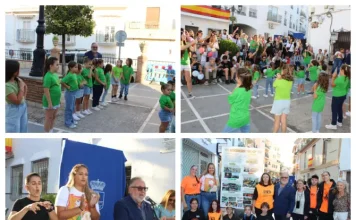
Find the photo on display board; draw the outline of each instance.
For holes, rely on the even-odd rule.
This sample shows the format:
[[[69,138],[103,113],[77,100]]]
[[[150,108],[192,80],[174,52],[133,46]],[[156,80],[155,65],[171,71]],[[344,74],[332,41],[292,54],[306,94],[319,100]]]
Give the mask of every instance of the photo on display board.
[[[351,132],[351,31],[351,5],[181,5],[181,35],[180,45],[182,96],[181,119],[182,123],[181,130],[184,133],[346,133]],[[248,143],[246,147],[259,148]]]

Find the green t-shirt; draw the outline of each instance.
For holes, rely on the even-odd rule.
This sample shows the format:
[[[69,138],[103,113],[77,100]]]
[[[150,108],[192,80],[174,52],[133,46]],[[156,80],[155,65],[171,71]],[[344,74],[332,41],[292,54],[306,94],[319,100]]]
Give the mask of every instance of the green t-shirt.
[[[312,107],[312,112],[323,112],[323,111],[325,104],[326,98],[326,94],[324,90],[320,88],[320,86],[319,85],[316,91],[317,98],[315,99],[314,99]]]
[[[254,71],[253,79],[254,81],[258,81],[260,77],[260,73],[257,71],[255,73]]]
[[[334,97],[341,97],[346,95],[347,93],[350,82],[349,83],[350,79],[345,76],[339,76],[335,79],[334,84],[337,85],[333,88],[332,95]]]
[[[309,65],[311,61],[312,58],[310,53],[309,52],[305,52],[306,54],[306,55],[303,60],[305,65]]]
[[[251,100],[251,90],[247,91],[246,90],[246,89],[242,87],[238,88],[235,88],[233,92],[233,93],[228,96],[228,101],[230,105],[231,105],[230,110],[229,118],[227,124],[230,128],[239,128],[246,125],[250,123],[250,114],[249,107]]]
[[[170,94],[170,97],[173,103],[175,102],[175,99],[176,95],[174,91],[173,90]]]
[[[109,89],[111,82],[111,74],[112,73],[108,72],[105,74],[106,82],[106,89]]]
[[[81,88],[80,85],[85,79],[84,78],[81,74],[77,74],[78,86],[80,88]]]
[[[250,49],[255,50],[256,50],[256,49],[258,45],[256,41],[252,40],[250,42]]]
[[[102,68],[98,67],[97,69],[96,67],[96,73],[93,74],[97,74],[98,77],[101,82],[105,83],[105,79],[104,70]],[[101,85],[98,81],[94,80],[94,85]]]
[[[126,85],[130,84],[130,80],[132,75],[134,74],[133,69],[133,68],[126,65],[124,66],[123,67],[123,78],[121,80],[121,84],[122,82],[125,86]]]
[[[274,72],[271,68],[269,68],[266,70],[266,74],[267,78],[273,78],[275,74],[275,70]]]
[[[317,66],[313,66],[309,68],[310,76],[310,80],[313,81],[317,81],[318,73],[318,68]]]
[[[69,92],[70,91],[75,91],[79,89],[78,84],[78,82],[77,75],[73,73],[69,72],[68,73],[62,80],[62,83],[64,83],[68,85],[69,86],[70,86]]]
[[[113,76],[118,80],[119,80],[123,71],[123,68],[122,67],[120,68],[116,66],[114,67],[113,68]]]
[[[276,74],[281,73],[281,70],[278,68],[274,70],[275,75],[278,75]]]
[[[90,69],[88,68],[83,68],[81,75],[83,76],[87,83],[86,85],[90,88],[94,87],[93,86],[93,79],[91,76],[90,78],[88,77],[90,73]]]
[[[52,104],[52,106],[56,106],[60,104],[61,94],[61,89],[60,80],[57,74],[55,73],[47,72],[44,77],[43,80],[43,87],[49,89],[50,96]],[[42,99],[43,107],[48,107],[48,101],[45,95],[44,94]]]
[[[19,92],[19,86],[17,82],[15,81],[13,82],[6,82],[6,102],[9,104],[14,104],[12,103],[8,100],[7,96],[13,93],[17,96]],[[24,101],[24,97],[21,102],[21,105]]]
[[[163,110],[165,108],[163,107],[173,108],[173,103],[170,97],[170,96],[165,95],[161,95],[160,99],[159,100],[160,105]]]
[[[290,100],[291,90],[293,85],[293,81],[288,81],[284,79],[276,79],[273,84],[273,88],[274,87],[276,91],[275,92],[275,96],[274,100]]]
[[[305,78],[305,71],[301,70],[299,71],[298,71],[296,75],[298,79],[299,78]]]
[[[183,57],[181,59],[181,65],[190,65],[190,62],[188,50],[186,49],[184,52]]]

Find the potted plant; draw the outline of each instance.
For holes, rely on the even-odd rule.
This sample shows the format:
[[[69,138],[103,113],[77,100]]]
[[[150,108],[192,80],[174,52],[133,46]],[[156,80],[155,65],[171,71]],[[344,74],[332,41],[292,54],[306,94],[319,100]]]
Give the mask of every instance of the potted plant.
[[[58,45],[59,39],[57,35],[54,35],[52,39],[53,45],[56,46]]]

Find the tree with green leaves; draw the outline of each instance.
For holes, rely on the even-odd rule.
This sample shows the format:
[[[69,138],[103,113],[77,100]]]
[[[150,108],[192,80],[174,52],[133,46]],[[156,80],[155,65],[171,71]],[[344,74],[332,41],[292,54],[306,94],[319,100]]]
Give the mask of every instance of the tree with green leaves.
[[[77,35],[85,37],[92,36],[95,25],[93,18],[93,14],[94,12],[91,6],[79,5],[70,5],[66,6],[45,6],[45,13],[46,35],[51,33],[62,37],[62,75],[64,75],[65,67],[65,35],[71,35],[75,36]]]

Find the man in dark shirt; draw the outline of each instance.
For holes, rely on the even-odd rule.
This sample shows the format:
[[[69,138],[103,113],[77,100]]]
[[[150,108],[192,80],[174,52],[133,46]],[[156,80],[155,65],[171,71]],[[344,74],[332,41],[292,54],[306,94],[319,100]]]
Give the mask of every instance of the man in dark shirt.
[[[93,42],[95,43],[92,43],[91,48],[91,50],[86,52],[84,55],[84,56],[89,58],[91,60],[95,59],[95,58],[99,59],[97,58],[102,58],[102,54],[98,52],[98,47],[97,43]]]
[[[225,83],[228,84],[232,83],[235,84],[236,82],[233,77],[235,72],[234,71],[233,66],[231,61],[229,61],[227,55],[224,55],[222,58],[222,62],[220,63],[219,68],[222,68],[225,74]],[[231,75],[230,81],[229,78],[229,70]]]
[[[125,197],[116,203],[114,209],[114,220],[154,220],[154,212],[151,206],[148,202],[144,201],[146,194],[147,188],[144,181],[140,177],[136,177],[131,179],[128,186],[129,195]]]

